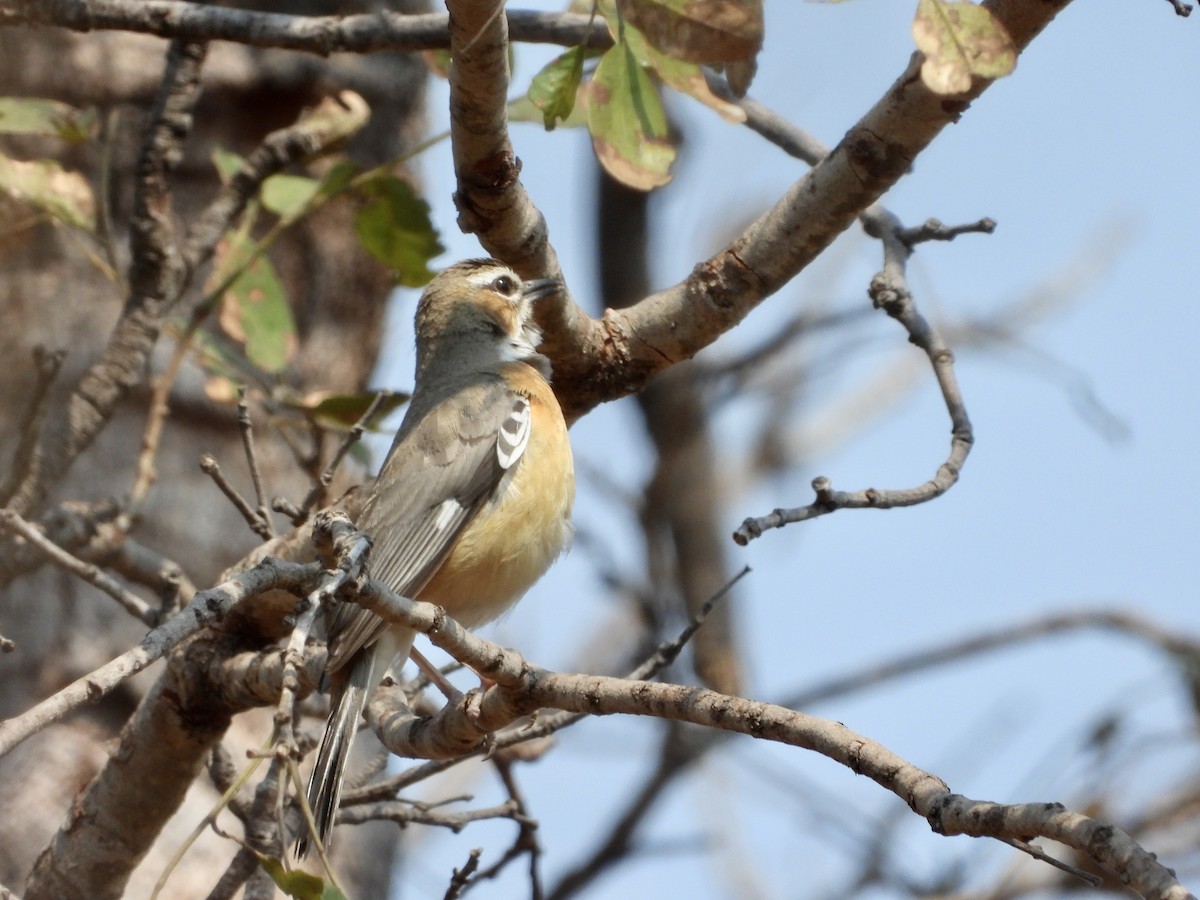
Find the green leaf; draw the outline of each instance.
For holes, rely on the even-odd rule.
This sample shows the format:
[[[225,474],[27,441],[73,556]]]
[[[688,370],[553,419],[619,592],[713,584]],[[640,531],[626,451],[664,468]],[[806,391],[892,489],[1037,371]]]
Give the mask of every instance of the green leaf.
[[[546,131],[553,131],[558,121],[567,119],[574,109],[578,90],[582,78],[585,53],[584,47],[573,47],[550,62],[532,79],[528,92],[528,98],[542,113]]]
[[[248,360],[262,371],[275,374],[283,370],[294,354],[297,342],[295,325],[280,281],[273,267],[263,255],[245,265],[254,248],[253,241],[241,233],[225,238],[224,248],[219,248],[219,265],[216,277],[223,278],[229,273],[245,266],[223,294],[219,320],[226,333],[243,342]]]
[[[912,28],[915,43],[925,57],[921,70],[922,80],[931,91],[940,94],[958,94],[970,90],[973,76],[994,80],[1011,73],[1015,68],[1017,56],[1016,47],[1005,29],[986,8],[964,0],[920,0]]]
[[[277,886],[286,896],[300,900],[345,900],[344,896],[334,885],[325,882],[322,878],[299,869],[286,870],[279,861],[256,852],[261,865]]]
[[[47,214],[60,221],[90,232],[95,230],[95,201],[90,185],[80,173],[64,170],[57,161],[45,159],[26,161],[17,161],[0,154],[0,191],[20,203]]]
[[[61,138],[72,143],[81,143],[95,135],[97,116],[94,109],[81,110],[70,105],[49,99],[0,97],[0,133],[17,134],[32,134]]]
[[[544,114],[526,95],[517,97],[508,104],[508,118],[510,122],[519,122],[534,123],[544,128]],[[557,123],[558,127],[572,128],[587,126],[586,101],[582,92],[577,98],[577,102],[570,115]]]
[[[318,192],[322,196],[327,196],[338,192],[350,183],[359,172],[359,167],[354,163],[347,160],[340,160],[333,164],[321,179]]]
[[[667,55],[683,61],[699,64],[712,64],[755,59],[762,45],[764,33],[762,0],[617,0],[617,8],[623,17],[642,32],[650,43]]]
[[[394,271],[400,284],[411,287],[421,287],[434,275],[428,267],[429,261],[445,251],[430,220],[430,207],[405,180],[389,175],[382,175],[364,182],[359,188],[368,201],[355,218],[355,229],[360,241],[366,250]]]
[[[597,158],[609,174],[630,187],[647,191],[670,181],[669,168],[677,153],[667,139],[668,131],[665,113],[655,86],[627,44],[623,41],[607,51],[600,60],[587,91],[588,125]]]
[[[318,180],[308,177],[285,174],[277,174],[266,179],[262,185],[261,196],[264,207],[282,218],[287,218],[301,211],[318,193],[322,185]]]
[[[238,154],[218,147],[212,151],[212,161],[217,170],[221,182],[226,185],[245,164],[244,158]]]

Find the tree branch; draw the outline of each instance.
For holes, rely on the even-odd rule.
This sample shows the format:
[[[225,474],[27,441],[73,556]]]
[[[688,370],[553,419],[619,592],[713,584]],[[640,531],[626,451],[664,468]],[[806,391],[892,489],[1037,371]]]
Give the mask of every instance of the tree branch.
[[[271,588],[305,592],[311,580],[320,570],[316,564],[302,565],[267,558],[248,570],[213,588],[198,593],[183,611],[146,635],[137,646],[69,685],[21,715],[0,722],[0,756],[4,756],[21,742],[86,703],[96,702],[124,681],[163,656],[184,639],[222,616],[237,603]]]
[[[771,704],[731,697],[705,689],[600,676],[560,674],[537,668],[512,650],[502,649],[467,632],[438,607],[402,598],[373,582],[355,599],[383,618],[423,631],[431,641],[496,684],[481,694],[471,695],[430,717],[414,718],[403,709],[391,715],[372,714],[378,735],[388,748],[403,755],[458,755],[481,743],[490,732],[544,707],[594,715],[626,714],[666,718],[815,751],[871,779],[900,798],[915,812],[928,820],[936,833],[1022,839],[1045,837],[1081,851],[1123,882],[1146,896],[1183,900],[1192,896],[1167,869],[1123,831],[1053,803],[1004,805],[971,800],[952,793],[940,779],[910,764],[885,747],[837,723]]]
[[[137,184],[130,226],[131,259],[128,294],[121,317],[102,355],[82,377],[58,421],[48,424],[39,438],[30,473],[14,493],[9,505],[21,515],[36,509],[111,418],[119,402],[143,379],[146,361],[160,332],[162,317],[176,292],[183,270],[172,242],[174,232],[167,178],[181,158],[183,140],[191,128],[193,111],[200,95],[200,72],[205,55],[205,45],[175,40],[168,51],[163,81],[152,109],[137,166]],[[4,568],[0,570],[0,585],[12,577]]]
[[[448,16],[443,13],[408,15],[382,10],[368,14],[321,16],[290,15],[220,7],[180,0],[43,0],[0,0],[0,26],[22,24],[56,26],[78,31],[117,30],[195,40],[225,40],[251,46],[291,49],[325,56],[337,52],[417,51],[449,47]],[[533,12],[516,10],[506,13],[515,39],[525,42],[608,47],[612,42],[603,20],[582,14]]]
[[[992,82],[975,78],[969,92],[951,97],[933,94],[920,79],[921,54],[915,54],[908,67],[869,112],[849,130],[841,142],[768,211],[719,253],[697,265],[687,279],[622,311],[608,311],[601,320],[592,320],[577,309],[555,311],[541,322],[547,334],[543,346],[553,361],[556,391],[571,421],[600,403],[637,391],[657,372],[691,356],[740,323],[749,312],[806,267],[867,208],[911,169],[914,160],[946,126],[956,121]],[[985,4],[1009,33],[1018,49],[1022,51],[1070,0],[993,0]]]

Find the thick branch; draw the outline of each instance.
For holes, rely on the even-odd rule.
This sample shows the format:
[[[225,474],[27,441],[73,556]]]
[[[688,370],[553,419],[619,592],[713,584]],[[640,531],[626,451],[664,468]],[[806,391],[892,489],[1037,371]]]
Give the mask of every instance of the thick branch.
[[[548,333],[544,346],[554,362],[555,388],[571,420],[579,417],[599,403],[637,391],[657,372],[693,355],[739,323],[755,307],[805,268],[867,208],[909,171],[916,157],[992,83],[977,78],[968,93],[952,97],[933,94],[918,77],[922,57],[916,53],[905,71],[873,108],[849,130],[838,145],[768,211],[718,254],[698,264],[687,279],[623,311],[609,311],[597,322],[576,309],[543,324]],[[1022,51],[1069,1],[994,0],[986,4]]]
[[[464,232],[476,234],[485,248],[514,267],[524,277],[562,277],[558,259],[549,243],[546,222],[519,181],[520,163],[514,152],[507,131],[508,47],[508,25],[503,11],[503,0],[449,0],[451,53],[455,63],[450,72],[450,115],[457,188],[454,199],[459,212],[459,226]]]

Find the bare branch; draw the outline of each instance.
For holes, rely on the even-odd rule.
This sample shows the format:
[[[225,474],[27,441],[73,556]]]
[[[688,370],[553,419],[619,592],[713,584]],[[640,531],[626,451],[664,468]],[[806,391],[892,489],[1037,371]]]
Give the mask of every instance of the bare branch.
[[[46,400],[49,389],[57,375],[65,358],[65,351],[50,351],[39,345],[32,350],[36,379],[22,419],[15,426],[15,431],[20,437],[9,471],[0,487],[0,504],[7,504],[19,485],[30,475],[29,468],[32,464],[39,434],[46,412]]]
[[[472,732],[479,744],[489,731],[543,706],[592,715],[627,714],[665,718],[814,750],[871,779],[904,800],[914,812],[929,820],[936,833],[1015,838],[1046,837],[1080,850],[1130,886],[1149,896],[1180,899],[1192,897],[1165,867],[1121,830],[1054,804],[1001,805],[971,800],[951,793],[943,782],[900,758],[885,747],[836,723],[770,704],[730,697],[705,689],[597,676],[558,674],[535,668],[514,651],[501,649],[464,631],[439,608],[403,599],[375,586],[359,598],[378,615],[425,632],[433,642],[498,683],[473,701],[459,703],[416,723],[397,717],[397,721],[376,721],[381,740],[392,750],[406,755],[454,754],[469,743]]]
[[[299,508],[289,515],[294,525],[299,525],[306,521],[314,508],[327,500],[327,490],[346,455],[361,439],[366,429],[375,418],[381,405],[386,400],[396,395],[393,391],[379,390],[366,409],[345,437],[329,463],[323,471]]]
[[[201,470],[212,479],[214,483],[234,506],[249,526],[257,535],[265,540],[269,540],[272,536],[268,528],[260,519],[258,514],[232,485],[224,475],[216,459],[208,453],[201,455],[199,465]]]
[[[571,421],[599,403],[640,390],[650,377],[679,360],[689,358],[740,322],[756,306],[805,268],[866,209],[911,169],[913,161],[947,125],[956,122],[991,82],[976,78],[969,92],[951,98],[934,94],[919,79],[922,58],[917,54],[891,88],[859,122],[852,126],[840,143],[768,211],[719,253],[697,265],[687,279],[622,311],[608,311],[601,320],[593,320],[574,307],[556,307],[540,321],[547,334],[543,345],[554,363],[555,389]],[[986,5],[1020,49],[1024,49],[1069,1],[993,0]]]
[[[113,598],[129,613],[151,627],[157,623],[158,615],[145,601],[128,590],[98,567],[75,557],[52,542],[38,529],[11,510],[0,508],[0,527],[22,538],[42,553],[50,561]]]
[[[253,438],[253,425],[250,415],[245,386],[240,386],[238,393],[238,425],[257,504],[254,515],[257,527],[252,526],[258,535],[265,540],[270,540],[275,534],[272,524]]]
[[[732,536],[741,546],[760,536],[765,530],[807,520],[842,509],[853,508],[887,509],[920,504],[939,497],[956,483],[974,441],[973,432],[953,367],[954,356],[937,331],[918,311],[908,290],[905,268],[913,247],[903,238],[908,233],[894,216],[876,205],[863,215],[868,232],[882,240],[884,251],[884,267],[872,280],[869,292],[875,307],[883,310],[905,328],[911,342],[923,351],[930,361],[951,421],[952,437],[950,453],[933,478],[916,488],[887,490],[871,488],[854,492],[834,491],[827,477],[821,476],[812,481],[817,500],[807,506],[791,509],[778,508],[765,517],[746,519]]]
[[[325,56],[338,52],[360,53],[441,49],[449,47],[448,16],[443,13],[406,15],[382,9],[372,13],[341,16],[300,16],[217,7],[179,0],[50,0],[33,4],[17,0],[0,0],[0,26],[27,24],[51,25],[79,31],[116,30],[198,40],[225,40],[247,45],[297,50]],[[612,40],[602,19],[582,14],[537,12],[514,10],[506,14],[515,38],[523,42],[608,47]]]

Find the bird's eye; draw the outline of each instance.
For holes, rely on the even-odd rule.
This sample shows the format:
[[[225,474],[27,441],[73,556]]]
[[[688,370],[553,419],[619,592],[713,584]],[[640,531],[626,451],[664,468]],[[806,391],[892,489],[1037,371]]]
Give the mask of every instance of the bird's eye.
[[[514,292],[516,288],[516,284],[513,278],[507,275],[500,275],[492,283],[492,289],[505,296],[511,296]]]

